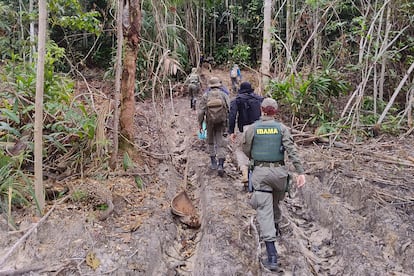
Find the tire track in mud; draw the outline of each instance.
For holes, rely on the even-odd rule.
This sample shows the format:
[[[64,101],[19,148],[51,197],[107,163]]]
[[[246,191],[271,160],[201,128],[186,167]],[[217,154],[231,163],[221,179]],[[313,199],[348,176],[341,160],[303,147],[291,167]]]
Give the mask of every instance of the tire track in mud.
[[[188,181],[186,185],[187,191],[201,215],[201,228],[197,230],[191,229],[177,221],[177,235],[172,247],[167,250],[167,258],[173,262],[179,260],[179,264],[176,268],[177,275],[317,275],[326,271],[328,275],[334,275],[342,269],[329,242],[330,232],[316,222],[311,220],[300,198],[286,199],[283,205],[286,225],[282,230],[283,234],[276,243],[280,258],[280,269],[277,273],[268,271],[260,265],[259,259],[266,256],[263,242],[259,244],[258,227],[254,219],[254,212],[248,204],[249,196],[239,179],[239,175],[233,154],[230,149],[225,164],[226,176],[221,178],[208,169],[209,159],[204,141],[200,141],[196,136],[197,125],[195,112],[188,109],[179,109],[176,118],[178,139],[180,151],[175,151],[181,154],[174,158],[180,160],[185,159],[188,166]],[[186,106],[183,102],[185,98],[177,99],[177,106]],[[185,142],[186,151],[182,149]],[[183,171],[183,167],[177,169]]]
[[[323,172],[308,169],[307,183],[303,189],[293,191],[293,198],[286,198],[282,204],[283,216],[282,235],[277,238],[276,247],[279,253],[280,270],[276,272],[267,271],[259,264],[259,259],[266,256],[264,244],[258,241],[258,225],[254,219],[254,212],[248,204],[249,196],[240,182],[235,159],[230,149],[225,164],[226,177],[220,178],[208,169],[209,160],[205,144],[196,137],[197,126],[196,113],[188,108],[186,98],[177,98],[175,106],[184,107],[177,110],[176,120],[179,139],[188,149],[186,158],[182,149],[175,159],[185,159],[188,164],[188,176],[187,189],[201,216],[201,228],[197,230],[191,229],[177,222],[177,233],[174,246],[167,250],[176,253],[166,257],[168,262],[180,264],[175,269],[177,275],[414,275],[414,269],[409,257],[414,255],[412,240],[413,228],[412,216],[413,212],[379,204],[369,194],[361,179],[348,179],[328,162],[332,161],[321,154],[315,158],[309,148],[316,147],[301,148],[301,153],[305,163],[309,162],[309,166],[318,158],[324,161]],[[409,183],[403,183],[403,187],[413,190]],[[347,180],[349,185],[343,185]]]

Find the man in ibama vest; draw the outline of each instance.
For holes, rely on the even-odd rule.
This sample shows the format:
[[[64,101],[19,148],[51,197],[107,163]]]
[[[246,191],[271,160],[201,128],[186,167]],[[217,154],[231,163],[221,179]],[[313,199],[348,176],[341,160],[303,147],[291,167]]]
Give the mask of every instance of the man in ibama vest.
[[[267,253],[267,258],[263,263],[265,267],[271,270],[277,270],[277,254],[275,243],[277,233],[278,225],[282,218],[279,202],[283,200],[288,187],[288,171],[284,160],[286,151],[289,158],[292,162],[298,174],[296,181],[296,185],[299,189],[306,183],[303,167],[296,150],[292,137],[288,128],[283,124],[275,120],[274,117],[278,108],[277,102],[271,98],[265,98],[261,105],[262,115],[260,119],[253,124],[247,127],[244,131],[242,146],[243,151],[249,158],[253,167],[253,171],[251,175],[251,179],[253,186],[253,193],[250,203],[257,213],[257,219],[260,229],[260,237],[265,242]]]

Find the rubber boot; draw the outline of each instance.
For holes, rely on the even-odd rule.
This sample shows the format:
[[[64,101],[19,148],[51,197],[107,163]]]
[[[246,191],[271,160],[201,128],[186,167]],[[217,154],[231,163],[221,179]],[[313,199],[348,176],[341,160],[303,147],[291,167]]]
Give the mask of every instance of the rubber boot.
[[[248,170],[247,166],[243,165],[240,168],[240,169],[242,173],[241,182],[246,184],[247,182],[248,184]]]
[[[219,158],[218,163],[219,161],[218,166],[218,176],[222,177],[224,174],[224,163],[225,159],[223,158]]]
[[[211,160],[211,162],[210,169],[215,170],[217,169],[217,161],[215,156],[210,156]]]
[[[194,111],[195,109],[196,111],[196,99],[193,99],[192,107]]]
[[[272,271],[274,271],[278,269],[277,260],[277,253],[274,242],[267,242],[266,240],[265,244],[268,257],[266,261],[263,264],[265,267],[266,268]]]
[[[193,109],[193,99],[190,99],[190,109]]]

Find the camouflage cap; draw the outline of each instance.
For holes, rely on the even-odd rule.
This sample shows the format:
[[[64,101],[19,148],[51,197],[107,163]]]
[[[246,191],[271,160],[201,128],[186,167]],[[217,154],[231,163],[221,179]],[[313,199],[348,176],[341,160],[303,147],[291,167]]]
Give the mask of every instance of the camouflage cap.
[[[216,77],[213,77],[209,79],[208,84],[208,85],[210,88],[221,87],[221,83],[220,79]]]
[[[278,109],[278,105],[276,101],[272,98],[265,98],[262,102],[261,107],[264,108],[268,107],[272,107],[276,110]]]

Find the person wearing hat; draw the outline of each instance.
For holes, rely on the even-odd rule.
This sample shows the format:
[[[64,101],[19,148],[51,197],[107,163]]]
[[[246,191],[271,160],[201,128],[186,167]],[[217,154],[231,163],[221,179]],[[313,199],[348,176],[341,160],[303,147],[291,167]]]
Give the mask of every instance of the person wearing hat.
[[[200,89],[201,80],[199,75],[197,73],[197,68],[192,68],[192,70],[190,74],[184,84],[184,85],[188,85],[188,89],[190,98],[190,108],[194,110],[196,109],[196,98],[199,93]]]
[[[237,125],[239,132],[243,133],[244,127],[251,124],[260,119],[261,113],[261,104],[263,100],[263,97],[259,95],[254,93],[254,90],[249,82],[242,82],[239,89],[238,94],[230,103],[229,124],[228,132],[230,135],[230,140],[234,143],[236,140],[235,128],[237,120]],[[235,152],[237,161],[242,174],[241,183],[248,183],[248,159],[243,153],[243,152],[238,149]],[[241,142],[239,140],[238,144]]]
[[[222,89],[222,84],[219,78],[213,76],[208,82],[209,89],[205,92],[201,98],[198,110],[198,121],[200,132],[203,131],[203,123],[205,120],[207,127],[207,138],[208,150],[211,162],[210,168],[218,171],[219,176],[224,176],[224,164],[227,144],[224,137],[227,132],[229,105],[229,97]],[[217,116],[213,121],[213,116],[209,113],[214,108],[211,108],[210,103],[214,100],[219,101],[222,108],[217,108],[217,104],[214,109],[217,110]]]
[[[303,167],[294,144],[293,139],[287,126],[280,122],[276,121],[274,117],[278,109],[277,102],[271,98],[265,98],[261,105],[262,115],[260,119],[246,129],[243,134],[242,150],[248,156],[253,166],[253,171],[251,177],[253,192],[250,202],[251,206],[256,210],[257,218],[260,228],[260,237],[265,242],[267,254],[267,259],[262,263],[265,267],[271,270],[277,270],[277,252],[274,242],[279,231],[278,224],[282,218],[279,202],[284,199],[285,194],[288,189],[289,173],[285,163],[285,151],[293,164],[298,174],[296,181],[296,185],[299,189],[304,185],[306,181]]]

